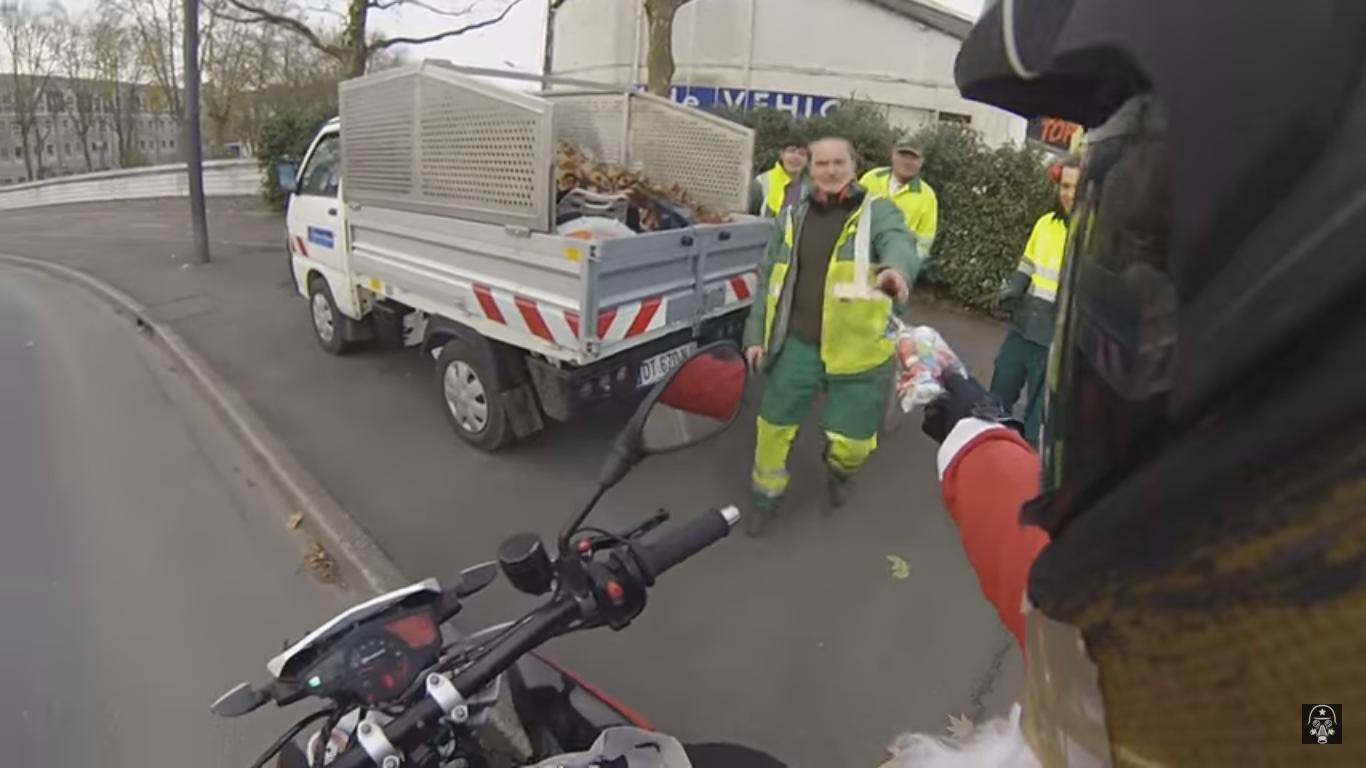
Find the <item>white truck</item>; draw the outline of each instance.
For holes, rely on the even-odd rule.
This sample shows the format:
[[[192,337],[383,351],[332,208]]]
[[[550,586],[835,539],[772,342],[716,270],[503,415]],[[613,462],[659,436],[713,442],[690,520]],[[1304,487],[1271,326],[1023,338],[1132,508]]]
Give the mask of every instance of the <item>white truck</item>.
[[[557,234],[556,143],[567,142],[603,161],[637,169],[658,182],[679,184],[701,203],[717,210],[743,211],[752,172],[753,132],[722,119],[645,94],[579,89],[521,93],[469,77],[444,62],[427,61],[345,82],[340,87],[340,117],[323,126],[305,153],[295,181],[288,179],[287,245],[297,290],[309,300],[317,341],[334,355],[367,338],[395,346],[417,346],[436,361],[435,387],[443,412],[461,439],[489,451],[540,431],[545,417],[565,421],[586,405],[633,395],[658,380],[701,342],[738,336],[756,284],[755,272],[772,224],[737,213],[731,223],[699,225],[609,239],[578,239]]]

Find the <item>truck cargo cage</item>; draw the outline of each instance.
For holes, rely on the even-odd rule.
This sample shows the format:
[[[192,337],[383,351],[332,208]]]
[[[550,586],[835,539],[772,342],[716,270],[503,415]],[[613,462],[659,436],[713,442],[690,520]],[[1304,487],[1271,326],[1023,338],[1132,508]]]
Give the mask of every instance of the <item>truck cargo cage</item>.
[[[382,206],[551,232],[555,224],[555,163],[557,142],[566,141],[600,160],[637,170],[658,183],[677,183],[703,205],[719,210],[744,211],[752,172],[753,132],[744,127],[649,94],[587,89],[530,93],[502,88],[464,74],[447,62],[429,60],[341,83],[344,196],[348,204]]]

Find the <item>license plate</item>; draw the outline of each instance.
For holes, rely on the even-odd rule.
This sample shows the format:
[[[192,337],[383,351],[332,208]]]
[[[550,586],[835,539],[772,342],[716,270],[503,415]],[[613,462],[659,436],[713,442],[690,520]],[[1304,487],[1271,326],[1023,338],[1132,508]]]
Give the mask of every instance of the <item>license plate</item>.
[[[694,341],[684,345],[646,359],[640,365],[638,376],[638,387],[644,387],[654,384],[661,380],[678,365],[696,351],[697,345]]]

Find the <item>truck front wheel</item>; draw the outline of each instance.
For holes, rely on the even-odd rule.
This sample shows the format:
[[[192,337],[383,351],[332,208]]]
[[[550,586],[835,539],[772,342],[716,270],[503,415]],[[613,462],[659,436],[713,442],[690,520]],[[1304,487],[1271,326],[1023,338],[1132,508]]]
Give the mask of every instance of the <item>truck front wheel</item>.
[[[309,284],[310,311],[316,338],[325,351],[335,355],[342,355],[349,348],[348,327],[349,320],[337,308],[331,292],[325,279],[315,274]]]
[[[462,439],[481,450],[494,452],[512,442],[515,435],[509,424],[507,411],[501,396],[502,386],[494,364],[462,340],[452,339],[443,346],[437,362],[437,382],[443,405],[443,410],[449,422]]]

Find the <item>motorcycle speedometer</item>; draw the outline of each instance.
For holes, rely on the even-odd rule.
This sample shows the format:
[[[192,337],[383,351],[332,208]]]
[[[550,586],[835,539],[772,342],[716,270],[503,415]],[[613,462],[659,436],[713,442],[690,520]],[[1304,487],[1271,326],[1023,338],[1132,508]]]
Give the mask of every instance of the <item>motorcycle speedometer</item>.
[[[402,695],[422,672],[438,659],[440,648],[440,634],[432,611],[427,608],[417,610],[387,617],[382,622],[358,629],[353,637],[346,641],[344,655],[346,687],[353,695],[370,704],[385,703]]]

